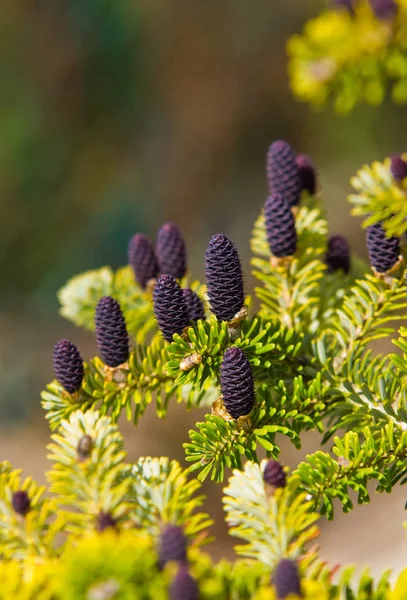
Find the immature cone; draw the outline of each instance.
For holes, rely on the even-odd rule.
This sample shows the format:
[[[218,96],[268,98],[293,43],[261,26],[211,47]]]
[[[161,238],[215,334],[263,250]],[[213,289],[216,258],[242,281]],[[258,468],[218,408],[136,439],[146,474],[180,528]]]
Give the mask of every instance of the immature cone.
[[[170,600],[198,600],[199,596],[199,591],[197,583],[193,577],[190,574],[186,565],[180,565],[176,575],[169,588],[169,594]]]
[[[136,280],[143,289],[145,289],[149,281],[156,278],[158,274],[158,264],[153,247],[147,237],[142,234],[137,234],[131,238],[128,248],[128,261],[133,270],[134,274]]]
[[[297,165],[295,153],[287,142],[279,140],[272,143],[268,150],[266,162],[266,170],[270,194],[282,194],[286,199],[290,207],[297,205],[300,199],[301,187],[301,183]]]
[[[391,172],[395,180],[399,182],[403,181],[407,176],[407,162],[400,157],[402,156],[396,155],[391,158]]]
[[[381,223],[375,223],[367,228],[366,239],[370,263],[374,270],[379,273],[386,273],[392,269],[398,261],[400,253],[400,241],[398,237],[387,237]]]
[[[176,224],[168,222],[164,224],[157,233],[156,251],[160,274],[165,274],[170,275],[176,279],[180,279],[186,275],[186,251],[184,239],[180,230]]]
[[[229,414],[235,419],[249,414],[253,408],[255,399],[254,382],[251,367],[244,353],[240,348],[232,346],[225,351],[220,368],[220,383],[222,396],[224,405]]]
[[[93,448],[93,441],[92,437],[88,435],[84,435],[79,439],[76,450],[78,455],[80,459],[85,460],[85,459],[89,458]]]
[[[284,488],[286,485],[286,475],[283,468],[279,462],[274,460],[269,460],[264,469],[263,474],[263,478],[266,483],[271,486],[275,488]]]
[[[338,270],[343,270],[347,275],[350,270],[350,249],[349,244],[345,237],[338,235],[334,235],[329,238],[328,243],[328,247],[325,260],[328,268],[328,272],[332,273]]]
[[[190,320],[192,321],[205,320],[205,313],[203,304],[201,300],[198,295],[189,288],[185,288],[182,290],[187,307]]]
[[[307,156],[303,154],[299,154],[296,158],[296,163],[301,184],[301,189],[306,190],[312,195],[314,195],[316,191],[316,185],[317,181],[316,172],[315,166],[312,160]]]
[[[101,511],[97,516],[96,523],[96,527],[97,531],[102,532],[109,528],[115,528],[116,526],[116,522],[110,512],[105,512]]]
[[[166,563],[170,561],[176,561],[185,562],[187,558],[187,540],[181,526],[168,524],[162,531],[159,538],[158,549],[158,560],[160,568],[163,568]]]
[[[190,319],[186,302],[182,291],[177,281],[170,275],[161,275],[158,279],[153,292],[154,313],[158,323],[158,326],[165,340],[171,342],[175,333],[181,334],[186,327],[190,324]]]
[[[96,308],[95,322],[97,343],[100,356],[108,367],[117,367],[127,361],[129,357],[129,340],[125,320],[119,304],[116,300],[109,296],[100,299]]]
[[[294,217],[285,197],[279,194],[273,194],[267,198],[264,207],[264,213],[267,236],[268,244],[273,255],[279,258],[291,256],[295,253],[297,246],[297,237]]]
[[[26,492],[21,489],[13,494],[12,499],[12,506],[15,512],[23,516],[25,516],[29,511],[31,507],[29,498]]]
[[[208,296],[211,310],[215,315],[219,321],[230,321],[242,309],[244,302],[244,291],[242,270],[240,260],[238,253],[230,239],[226,235],[218,234],[212,237],[208,245],[205,256],[205,270]]]
[[[281,559],[276,568],[272,580],[272,582],[275,587],[278,600],[282,600],[291,594],[302,596],[298,568],[296,562],[288,559]]]
[[[76,392],[80,389],[84,375],[84,370],[83,361],[78,349],[73,343],[66,339],[62,339],[55,344],[53,354],[53,367],[56,380],[61,384],[68,393],[72,394]]]
[[[395,17],[397,13],[398,8],[397,3],[393,0],[370,0],[371,7],[376,16],[380,19],[390,19]]]

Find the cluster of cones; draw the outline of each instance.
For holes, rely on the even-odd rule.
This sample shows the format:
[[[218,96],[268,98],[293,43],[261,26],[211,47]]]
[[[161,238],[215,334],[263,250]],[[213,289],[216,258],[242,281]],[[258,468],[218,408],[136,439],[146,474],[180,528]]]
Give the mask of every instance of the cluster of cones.
[[[174,223],[166,223],[159,229],[155,248],[144,234],[136,234],[129,242],[128,258],[136,280],[146,293],[152,290],[153,306],[159,329],[167,342],[171,342],[175,333],[181,335],[192,322],[205,318],[205,309],[201,298],[192,290],[180,287],[187,271],[186,247],[182,233]],[[269,192],[263,209],[268,243],[274,260],[287,260],[297,251],[297,239],[295,215],[304,192],[313,195],[317,190],[316,170],[310,158],[304,155],[297,155],[286,141],[276,141],[269,148],[266,161],[266,169]],[[245,317],[244,301],[245,297],[241,261],[233,243],[225,234],[216,234],[210,240],[205,253],[205,270],[209,308],[219,321],[233,323]],[[250,414],[255,402],[254,382],[250,365],[243,351],[235,345],[225,351],[220,371],[221,390],[224,406],[233,419]],[[114,298],[108,296],[100,299],[95,312],[96,337],[100,356],[106,365],[113,369],[125,364],[129,358],[129,338],[124,317],[119,304]],[[54,347],[54,371],[57,380],[70,395],[80,391],[84,374],[83,362],[77,347],[68,340],[60,340]],[[367,229],[367,245],[372,268],[378,274],[385,274],[393,269],[399,260],[400,238],[386,236],[382,224],[376,223]],[[335,235],[329,238],[325,260],[329,272],[340,270],[348,274],[351,265],[349,244],[343,236]],[[407,175],[407,163],[399,156],[393,156],[391,164],[391,171],[396,182],[401,182]]]

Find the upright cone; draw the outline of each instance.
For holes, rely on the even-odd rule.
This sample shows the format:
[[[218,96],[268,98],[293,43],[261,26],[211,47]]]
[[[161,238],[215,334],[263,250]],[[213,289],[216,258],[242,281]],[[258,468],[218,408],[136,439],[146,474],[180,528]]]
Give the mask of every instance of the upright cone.
[[[230,321],[242,309],[244,302],[244,296],[243,277],[240,259],[238,253],[230,239],[226,235],[218,234],[212,237],[208,245],[205,256],[205,271],[210,308],[219,321]]]
[[[137,234],[130,239],[128,250],[128,261],[133,270],[136,281],[138,282],[142,289],[146,288],[148,282],[156,278],[158,274],[158,265],[154,250],[150,242],[146,236],[142,234]]]
[[[84,374],[84,367],[82,358],[77,347],[73,343],[66,339],[62,339],[55,344],[53,354],[53,365],[55,377],[68,393],[72,394],[78,391],[81,387]]]
[[[266,171],[270,194],[280,194],[284,196],[291,208],[299,203],[301,191],[301,183],[296,160],[296,155],[288,143],[282,140],[278,140],[271,144],[268,150],[266,162]]]
[[[171,342],[175,333],[180,335],[183,331],[190,323],[190,319],[186,302],[182,291],[176,279],[169,275],[161,275],[158,279],[154,289],[153,295],[154,311],[160,331],[166,341]]]
[[[176,279],[180,279],[184,277],[186,273],[186,249],[183,236],[177,225],[169,222],[164,224],[157,233],[156,251],[159,269],[160,274],[165,274],[170,275]]]
[[[239,347],[232,346],[225,351],[220,368],[220,377],[221,391],[224,405],[230,415],[235,419],[249,414],[253,408],[255,399],[254,382],[251,367],[245,354]]]
[[[100,356],[107,366],[114,368],[124,363],[129,359],[129,338],[124,317],[118,302],[109,295],[100,299],[96,308],[95,322],[97,343]]]

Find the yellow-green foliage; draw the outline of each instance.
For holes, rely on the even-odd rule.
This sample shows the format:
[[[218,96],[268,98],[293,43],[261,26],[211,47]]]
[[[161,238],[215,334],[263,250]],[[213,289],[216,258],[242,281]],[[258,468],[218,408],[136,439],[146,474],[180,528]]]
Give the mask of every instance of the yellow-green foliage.
[[[299,100],[318,106],[322,106],[332,99],[336,110],[341,113],[350,112],[358,102],[379,105],[383,100],[390,79],[391,82],[391,94],[394,101],[403,105],[407,100],[407,0],[396,0],[399,9],[395,19],[377,19],[367,0],[356,1],[354,15],[345,9],[327,10],[314,19],[307,22],[301,35],[293,35],[287,45],[289,60],[288,67],[292,91]]]
[[[391,162],[389,157],[382,162],[374,161],[371,166],[366,165],[359,170],[351,180],[351,184],[356,193],[349,196],[348,200],[353,205],[352,214],[359,216],[367,216],[362,225],[366,227],[380,221],[389,236],[402,236],[407,230],[407,178],[400,182],[396,181],[391,172]],[[402,158],[406,159],[407,155],[403,154]]]

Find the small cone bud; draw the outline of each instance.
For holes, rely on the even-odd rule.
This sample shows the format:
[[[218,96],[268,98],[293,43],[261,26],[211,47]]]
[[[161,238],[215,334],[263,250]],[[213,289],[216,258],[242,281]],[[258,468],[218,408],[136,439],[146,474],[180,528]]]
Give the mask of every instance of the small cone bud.
[[[342,235],[334,235],[329,238],[328,243],[328,247],[326,257],[326,263],[328,268],[328,272],[332,273],[341,269],[346,274],[348,274],[350,270],[350,249],[348,241]]]
[[[21,516],[25,516],[29,511],[31,507],[30,500],[26,492],[22,490],[19,490],[14,493],[12,497],[12,506],[15,512],[21,515]]]
[[[278,600],[283,600],[291,594],[299,596],[302,596],[298,568],[295,561],[287,559],[282,559],[278,564],[273,575],[272,582],[275,587]]]
[[[158,547],[159,563],[160,568],[163,568],[166,563],[172,561],[176,561],[185,562],[187,558],[187,541],[182,527],[169,524],[162,531],[160,535]]]

